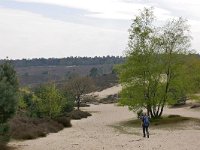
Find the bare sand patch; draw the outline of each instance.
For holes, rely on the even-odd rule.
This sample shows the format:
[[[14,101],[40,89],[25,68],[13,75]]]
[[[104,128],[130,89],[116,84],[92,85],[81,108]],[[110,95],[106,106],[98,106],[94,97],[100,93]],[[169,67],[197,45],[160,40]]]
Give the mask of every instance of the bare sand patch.
[[[110,88],[108,88],[104,90],[97,92],[90,93],[90,95],[96,96],[98,99],[102,99],[108,97],[106,96],[117,94],[121,91],[122,87],[120,84],[115,86],[114,86]]]

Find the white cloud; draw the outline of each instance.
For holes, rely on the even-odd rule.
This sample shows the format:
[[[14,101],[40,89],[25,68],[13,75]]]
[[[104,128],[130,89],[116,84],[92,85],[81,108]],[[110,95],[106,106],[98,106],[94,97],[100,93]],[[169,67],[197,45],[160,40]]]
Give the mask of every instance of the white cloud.
[[[134,15],[138,14],[138,9],[142,9],[145,7],[150,7],[156,5],[153,3],[136,3],[137,0],[134,0],[130,2],[127,2],[123,0],[16,0],[14,1],[24,2],[37,3],[41,3],[57,5],[75,8],[80,9],[84,9],[94,14],[92,14],[88,16],[99,18],[118,19],[128,19],[128,20],[132,19]],[[158,8],[155,7],[155,13],[161,20],[166,19],[170,17],[170,12],[164,9]]]
[[[200,53],[200,47],[199,43],[200,37],[200,21],[193,20],[189,20],[189,24],[191,25],[191,33],[193,37],[192,43],[192,47],[196,49],[196,51]]]
[[[64,22],[47,18],[41,15],[28,12],[28,10],[24,11],[1,8],[0,11],[0,58],[4,58],[8,56],[11,58],[19,58],[26,57],[24,58],[41,57],[63,57],[72,55],[76,56],[115,55],[121,55],[126,46],[128,36],[127,29],[123,29],[123,31],[117,30],[113,30],[102,28],[92,27],[92,23],[90,26],[72,23]],[[200,37],[200,17],[199,15],[200,1],[196,0],[152,0],[14,0],[19,2],[40,3],[56,5],[86,10],[92,13],[86,14],[90,17],[112,19],[123,19],[128,20],[133,19],[134,15],[138,14],[138,9],[143,9],[143,7],[147,7],[154,6],[155,8],[154,12],[158,19],[159,20],[165,20],[174,16],[182,16],[187,18],[191,27],[192,37],[193,35],[192,47],[200,51],[200,47],[199,43]],[[119,24],[113,24],[113,26],[117,26]],[[54,10],[46,10],[47,12]],[[117,20],[123,22],[125,20]]]
[[[7,56],[10,58],[18,58],[49,57],[64,57],[73,55],[74,56],[80,56],[111,55],[121,55],[126,46],[126,42],[128,37],[126,31],[122,32],[117,30],[112,30],[70,23],[49,19],[42,16],[27,12],[23,11],[8,9],[4,9],[0,8],[0,48],[1,58],[5,58]]]

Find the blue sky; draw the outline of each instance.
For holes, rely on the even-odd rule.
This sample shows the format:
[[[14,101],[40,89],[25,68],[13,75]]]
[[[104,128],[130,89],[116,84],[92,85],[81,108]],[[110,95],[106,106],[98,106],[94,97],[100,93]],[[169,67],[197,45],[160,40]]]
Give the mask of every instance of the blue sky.
[[[6,56],[13,59],[24,58],[34,58],[43,57],[47,58],[52,57],[83,56],[123,55],[123,54],[127,46],[128,36],[128,28],[130,27],[131,21],[138,12],[139,9],[153,6],[156,15],[159,21],[163,21],[173,17],[177,17],[181,16],[187,19],[191,27],[191,34],[193,37],[192,46],[196,51],[200,52],[200,47],[199,43],[200,37],[200,19],[199,15],[200,2],[197,0],[161,0],[163,1],[157,0],[0,0],[0,58],[6,58]]]

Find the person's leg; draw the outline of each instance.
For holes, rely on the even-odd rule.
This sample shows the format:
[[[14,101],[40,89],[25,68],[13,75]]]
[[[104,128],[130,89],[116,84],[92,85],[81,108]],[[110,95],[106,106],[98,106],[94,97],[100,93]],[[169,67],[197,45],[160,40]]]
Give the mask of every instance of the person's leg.
[[[142,126],[143,130],[143,137],[147,136],[145,134],[145,126]]]
[[[148,125],[146,128],[146,132],[148,139],[149,137]]]

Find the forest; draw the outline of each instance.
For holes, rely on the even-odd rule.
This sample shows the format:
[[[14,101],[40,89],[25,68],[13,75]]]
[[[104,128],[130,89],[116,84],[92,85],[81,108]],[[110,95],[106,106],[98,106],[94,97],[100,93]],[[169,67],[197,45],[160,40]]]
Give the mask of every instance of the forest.
[[[112,64],[118,64],[123,62],[124,61],[124,57],[120,56],[111,56],[107,55],[109,56],[105,56],[99,57],[101,56],[89,57],[74,57],[58,58],[43,58],[25,59],[21,59],[11,60],[11,63],[16,67],[22,67],[39,66],[77,66],[82,65],[80,66],[87,65],[95,65]],[[0,60],[0,62],[4,61],[5,60]]]

